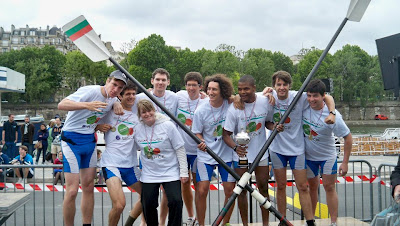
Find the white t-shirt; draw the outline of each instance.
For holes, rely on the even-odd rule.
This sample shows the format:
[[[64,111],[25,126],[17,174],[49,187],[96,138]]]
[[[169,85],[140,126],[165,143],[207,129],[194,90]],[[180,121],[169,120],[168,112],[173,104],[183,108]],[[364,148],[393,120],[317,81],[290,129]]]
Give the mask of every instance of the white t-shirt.
[[[330,114],[328,108],[325,104],[322,110],[314,110],[310,107],[306,108],[303,112],[303,129],[305,144],[305,154],[307,160],[318,161],[322,161],[331,159],[337,157],[334,135],[340,137],[345,137],[351,132],[343,120],[341,114],[336,110],[336,118],[334,124],[327,124],[324,122],[325,118]]]
[[[306,93],[303,93],[286,120],[284,124],[284,131],[277,134],[273,140],[269,148],[273,152],[288,156],[296,156],[300,155],[304,153],[304,139],[302,133],[302,113],[307,103],[307,97]],[[275,90],[273,93],[275,100],[273,119],[274,122],[278,122],[290,105],[297,93],[297,91],[289,91],[288,99],[282,100],[278,99]]]
[[[187,91],[183,90],[177,93],[178,100],[177,117],[180,121],[190,129],[192,128],[194,113],[197,108],[204,103],[208,102],[209,100],[208,98],[202,99],[200,97],[195,100],[191,100],[188,95]],[[197,144],[184,130],[179,127],[178,126],[178,130],[182,136],[183,139],[185,143],[185,148],[187,156],[188,155],[197,155]]]
[[[202,134],[203,137],[207,146],[220,157],[223,161],[228,162],[232,162],[233,149],[227,146],[223,139],[222,134],[225,121],[226,117],[226,112],[230,105],[227,100],[224,100],[222,105],[217,108],[212,107],[209,102],[202,104],[195,112],[193,125],[192,129],[193,133],[198,134]],[[198,149],[197,152],[197,157],[198,161],[203,162],[209,164],[217,164],[219,163],[207,153]]]
[[[245,103],[245,110],[236,109],[232,104],[229,108],[226,116],[226,120],[224,125],[224,129],[228,131],[236,134],[235,131],[240,132],[244,130],[248,133],[251,140],[249,144],[248,143],[247,155],[249,163],[252,163],[266,141],[267,135],[266,137],[265,122],[268,121],[272,121],[272,111],[273,107],[268,103],[269,99],[263,96],[257,96],[256,101],[252,103]],[[261,160],[265,160],[268,156],[268,152],[265,153]],[[234,159],[237,159],[237,155],[234,151]]]
[[[158,97],[152,92],[150,92],[156,99],[158,101],[167,108],[167,110],[171,112],[175,117],[178,104],[178,99],[177,95],[173,92],[168,90],[166,90],[164,96],[162,97]],[[142,99],[146,99],[151,101],[152,102],[150,98],[144,93],[141,93],[136,96],[135,105],[136,107],[136,103],[140,101]],[[164,114],[165,116],[169,116],[166,114],[160,109],[157,105],[153,103],[156,110],[156,112],[158,112]]]
[[[108,131],[105,135],[106,148],[102,155],[101,161],[100,163],[101,167],[114,166],[112,167],[128,168],[133,167],[138,165],[137,154],[137,150],[139,149],[135,143],[134,139],[135,131],[135,127],[139,121],[137,115],[130,111],[124,110],[124,115],[119,116],[112,111],[108,113],[105,117],[101,119],[99,124],[110,124],[113,128]]]
[[[114,103],[117,99],[116,97],[112,98],[107,98],[102,95],[101,91],[102,87],[97,85],[93,85],[89,86],[85,86],[80,88],[74,93],[68,96],[67,99],[77,102],[87,102],[100,101],[108,103],[107,107],[100,112],[85,110],[87,109],[81,110],[69,111],[64,125],[62,130],[65,131],[74,132],[84,134],[90,134],[94,133],[95,128],[97,125],[99,120],[103,117],[110,111],[111,111]]]
[[[165,119],[155,121],[154,128],[150,127],[141,122],[135,127],[136,131],[140,131],[134,137],[141,150],[141,155],[140,157],[142,165],[142,171],[140,180],[145,183],[159,183],[180,180],[180,170],[176,152],[176,150],[184,146],[184,143],[175,125],[166,117],[162,117]],[[149,152],[149,142],[151,147],[151,152]]]

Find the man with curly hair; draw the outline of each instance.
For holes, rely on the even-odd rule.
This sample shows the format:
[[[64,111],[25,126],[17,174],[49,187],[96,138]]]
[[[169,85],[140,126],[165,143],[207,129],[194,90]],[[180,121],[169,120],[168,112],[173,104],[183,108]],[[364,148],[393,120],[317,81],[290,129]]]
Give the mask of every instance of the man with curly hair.
[[[223,140],[222,134],[227,111],[230,105],[229,99],[233,92],[233,86],[231,80],[222,74],[217,74],[212,76],[206,77],[205,82],[205,89],[209,97],[209,102],[202,105],[195,111],[192,131],[203,142],[198,145],[197,158],[197,168],[196,173],[197,189],[195,195],[197,218],[199,225],[204,225],[206,208],[206,200],[213,171],[217,166],[223,182],[225,197],[225,205],[231,195],[232,195],[235,184],[235,179],[214,159],[205,151],[206,145],[217,154],[228,166],[232,167],[233,155],[233,150]],[[229,223],[234,204],[228,211],[223,221],[224,224]]]

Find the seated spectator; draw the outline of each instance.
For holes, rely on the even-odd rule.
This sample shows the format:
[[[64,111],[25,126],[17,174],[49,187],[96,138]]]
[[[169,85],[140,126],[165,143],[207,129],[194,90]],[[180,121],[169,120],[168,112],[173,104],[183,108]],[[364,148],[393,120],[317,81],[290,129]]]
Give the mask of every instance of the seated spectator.
[[[54,169],[54,184],[55,186],[58,182],[59,179],[62,186],[64,183],[64,178],[63,171],[62,167],[59,167]],[[63,164],[63,154],[61,150],[59,153],[58,151],[58,159],[57,157],[54,161],[54,164]]]
[[[11,162],[11,164],[16,165],[33,165],[33,160],[32,156],[28,153],[28,149],[26,146],[22,145],[19,148],[19,155],[14,158]],[[14,168],[14,172],[18,179],[17,183],[21,183],[26,182],[27,177],[28,178],[32,178],[34,174],[34,172],[32,168]]]
[[[2,152],[3,147],[0,147],[0,165],[9,164],[9,160],[10,161],[8,156]],[[4,168],[0,168],[0,182],[4,182],[5,174],[6,176],[6,170],[8,169]],[[0,185],[0,190],[3,190],[4,186],[5,185]]]

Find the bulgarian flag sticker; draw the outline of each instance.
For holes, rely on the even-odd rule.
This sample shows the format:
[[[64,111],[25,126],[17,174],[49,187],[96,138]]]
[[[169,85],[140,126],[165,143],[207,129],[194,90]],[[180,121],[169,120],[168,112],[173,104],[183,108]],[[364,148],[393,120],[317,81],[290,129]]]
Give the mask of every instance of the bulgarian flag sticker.
[[[102,42],[99,37],[88,22],[83,15],[82,15],[63,26],[62,28],[65,33],[83,53],[89,57],[94,62],[106,60],[111,56],[109,52]]]

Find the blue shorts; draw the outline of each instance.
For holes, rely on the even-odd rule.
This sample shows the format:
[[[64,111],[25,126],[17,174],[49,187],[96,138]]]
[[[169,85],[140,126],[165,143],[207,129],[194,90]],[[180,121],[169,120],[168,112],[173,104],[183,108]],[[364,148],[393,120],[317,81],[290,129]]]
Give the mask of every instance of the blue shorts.
[[[306,160],[307,168],[307,177],[309,178],[313,178],[319,175],[320,174],[321,175],[325,174],[326,175],[332,175],[337,174],[337,158],[333,158],[333,159],[322,161],[316,161]]]
[[[138,178],[140,178],[140,170],[136,167],[127,168],[107,167],[102,167],[103,174],[106,182],[109,178],[116,177],[118,177],[121,181],[125,182],[127,186],[130,186],[139,181]]]
[[[301,170],[306,169],[305,157],[305,153],[302,154],[297,156],[288,156],[279,154],[272,151],[270,151],[270,155],[272,164],[274,169],[279,169],[288,167],[287,166],[288,161],[292,170],[296,169],[297,170]]]
[[[188,169],[192,169],[190,170],[194,173],[196,173],[197,167],[197,155],[187,155],[187,159]]]
[[[73,132],[63,131],[62,136],[61,146],[64,160],[63,163],[64,168],[64,172],[71,173],[79,173],[79,169],[90,168],[95,168],[97,164],[97,155],[95,149],[95,141],[94,134],[81,134]]]
[[[218,167],[218,170],[221,176],[222,181],[225,182],[234,182],[236,181],[234,177],[228,173],[228,172],[225,168],[218,164],[212,165],[197,161],[196,180],[197,182],[204,181],[211,181],[212,173],[214,169]],[[232,167],[232,162],[226,162],[226,164],[230,167]]]

